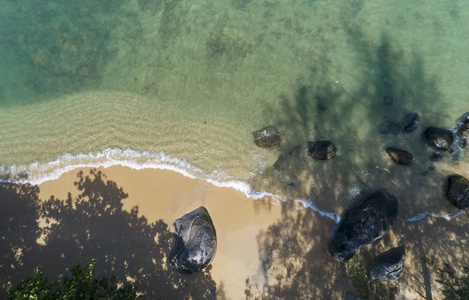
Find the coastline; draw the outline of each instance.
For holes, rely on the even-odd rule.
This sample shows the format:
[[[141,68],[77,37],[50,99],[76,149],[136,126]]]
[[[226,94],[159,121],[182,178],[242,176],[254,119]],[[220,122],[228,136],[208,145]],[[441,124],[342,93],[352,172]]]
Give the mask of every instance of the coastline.
[[[281,215],[281,207],[267,203],[267,196],[261,200],[249,199],[240,192],[232,188],[217,187],[206,181],[190,178],[173,171],[149,169],[135,170],[128,167],[114,166],[109,168],[97,168],[106,175],[107,179],[113,181],[128,194],[128,198],[123,201],[123,209],[130,211],[134,206],[138,206],[140,215],[145,217],[149,224],[162,219],[169,227],[170,231],[174,232],[173,223],[176,219],[202,205],[206,207],[210,214],[217,233],[217,252],[213,261],[210,273],[218,286],[223,285],[225,294],[228,299],[240,299],[244,297],[244,293],[246,278],[257,275],[259,264],[259,254],[257,240],[257,235],[279,219]],[[53,196],[58,199],[66,199],[69,191],[76,191],[74,184],[78,172],[83,171],[86,175],[92,168],[80,168],[65,173],[55,180],[46,181],[39,185],[40,191],[40,199],[44,200]]]
[[[162,260],[156,262],[161,264],[147,274],[160,270],[173,272],[171,276],[185,281],[185,286],[178,286],[179,295],[169,294],[173,298],[188,294],[187,290],[201,284],[201,278],[210,279],[219,299],[253,299],[249,296],[265,295],[264,283],[278,296],[303,297],[295,293],[308,293],[319,298],[342,297],[348,291],[354,290],[346,274],[350,264],[340,264],[332,259],[327,250],[328,240],[336,222],[294,201],[282,206],[270,203],[269,196],[255,201],[234,188],[218,187],[202,179],[190,178],[171,170],[151,169],[134,169],[122,166],[113,166],[108,168],[78,168],[62,174],[58,179],[45,181],[38,186],[40,190],[38,197],[43,202],[50,198],[66,200],[69,193],[72,200],[81,194],[74,182],[81,180],[94,170],[103,174],[103,182],[110,182],[123,191],[122,211],[135,212],[142,224],[160,223],[165,224],[167,241],[161,249],[168,254],[172,244],[173,224],[174,220],[202,205],[209,211],[217,233],[217,252],[211,265],[203,272],[189,276],[178,275]],[[437,264],[447,262],[456,269],[469,262],[463,251],[469,244],[469,226],[464,212],[451,220],[432,216],[413,222],[397,220],[390,233],[379,241],[363,247],[356,256],[359,260],[367,256],[373,257],[382,252],[405,243],[407,251],[404,272],[396,283],[401,288],[397,299],[417,299],[421,293],[439,300],[439,286],[431,265],[422,258],[433,260]],[[64,273],[63,267],[78,262],[83,263],[96,256],[100,256],[102,263],[107,254],[126,261],[128,256],[141,255],[143,259],[152,258],[152,251],[147,251],[148,243],[158,244],[158,240],[144,240],[132,238],[138,231],[119,236],[119,225],[110,216],[103,216],[102,231],[94,225],[85,224],[92,218],[83,218],[84,222],[70,226],[70,222],[45,246],[46,252],[37,257],[26,257],[34,266],[41,265],[47,271],[57,274]],[[74,231],[79,233],[83,226],[99,233],[97,240],[82,241],[86,251],[67,250],[76,248]],[[113,242],[106,244],[108,238],[115,241],[115,236],[128,239],[132,246],[130,251],[119,249],[119,243]],[[99,271],[110,276],[123,269],[110,267],[106,260],[107,267]],[[137,280],[141,284],[150,280],[146,275],[138,278],[128,275],[127,280]],[[96,212],[95,220],[102,221],[98,210],[94,209],[87,212]],[[66,259],[56,257],[62,250]],[[192,294],[199,298],[206,295],[206,293]],[[92,248],[97,241],[100,250]],[[47,253],[47,247],[51,247],[51,254]],[[78,257],[68,253],[80,253]],[[143,262],[136,260],[137,266]]]

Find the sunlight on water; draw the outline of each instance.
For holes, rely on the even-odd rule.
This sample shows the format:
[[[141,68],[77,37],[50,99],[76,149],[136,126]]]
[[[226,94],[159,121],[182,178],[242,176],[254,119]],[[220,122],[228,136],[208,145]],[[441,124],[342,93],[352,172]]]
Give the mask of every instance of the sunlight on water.
[[[469,164],[461,149],[435,164],[428,159],[432,152],[423,145],[419,135],[425,126],[454,127],[458,118],[467,110],[469,90],[466,81],[469,65],[468,40],[462,38],[469,27],[469,4],[463,1],[440,1],[436,3],[398,1],[391,3],[384,1],[214,1],[210,0],[186,1],[122,1],[116,0],[71,2],[57,0],[44,3],[1,0],[0,20],[0,163],[5,171],[40,170],[31,166],[47,166],[64,156],[92,160],[104,151],[128,149],[154,157],[160,152],[186,162],[206,177],[215,173],[218,181],[245,181],[254,189],[292,198],[313,200],[318,210],[340,213],[353,195],[353,190],[384,187],[394,191],[400,199],[404,218],[428,211],[435,213],[453,213],[447,203],[441,204],[441,181],[450,173],[468,174]],[[379,125],[385,121],[399,122],[408,112],[419,112],[422,128],[411,134],[379,134]],[[338,147],[338,156],[329,162],[317,162],[307,157],[304,150],[309,140],[329,139]],[[283,136],[280,149],[269,151],[254,146],[251,133],[267,125],[275,125]],[[413,152],[415,161],[410,168],[395,166],[383,150],[387,146],[401,147]],[[280,154],[286,156],[284,169],[279,173],[272,171],[272,166]],[[299,151],[295,158],[288,155],[295,146]]]

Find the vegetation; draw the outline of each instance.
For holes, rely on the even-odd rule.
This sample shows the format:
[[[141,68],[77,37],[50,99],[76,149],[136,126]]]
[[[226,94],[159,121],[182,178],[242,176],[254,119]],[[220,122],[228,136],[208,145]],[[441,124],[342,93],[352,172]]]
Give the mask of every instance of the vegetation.
[[[8,295],[7,299],[13,299],[17,300],[24,299],[32,300],[49,299],[62,299],[66,300],[71,299],[116,299],[123,300],[136,298],[136,287],[132,284],[126,284],[119,287],[115,277],[108,278],[103,276],[101,279],[94,278],[96,260],[94,258],[91,263],[85,266],[75,265],[71,270],[72,276],[64,278],[61,284],[45,276],[39,268],[36,269],[36,276],[24,279],[16,286],[8,285],[3,286],[8,291]]]
[[[454,300],[464,300],[469,299],[469,265],[467,264],[463,265],[462,270],[462,275],[458,276],[454,269],[450,267],[449,263],[444,263],[442,267],[436,267],[435,272],[437,276],[436,281],[442,285],[441,291],[445,298],[443,299]]]
[[[368,271],[371,267],[373,262],[372,259],[367,257],[362,262],[357,258],[352,259],[349,264],[347,270],[347,277],[351,280],[354,287],[359,296],[364,299],[373,299],[380,300],[395,299],[399,289],[396,285],[390,282],[386,282],[379,280],[372,280],[369,276]]]

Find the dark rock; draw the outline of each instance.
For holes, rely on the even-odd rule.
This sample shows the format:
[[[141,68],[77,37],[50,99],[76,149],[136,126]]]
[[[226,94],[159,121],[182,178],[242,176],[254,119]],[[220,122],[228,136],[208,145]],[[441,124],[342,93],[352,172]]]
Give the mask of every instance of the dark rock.
[[[177,219],[174,224],[175,230],[174,237],[175,241],[169,257],[170,263],[180,272],[184,274],[190,274],[198,272],[210,264],[215,255],[217,246],[216,232],[209,214],[207,210],[202,206]]]
[[[451,131],[446,129],[434,127],[428,127],[425,131],[425,136],[426,140],[429,144],[431,146],[437,150],[440,150],[445,151],[449,150],[453,142],[453,135]]]
[[[399,247],[393,248],[381,254],[375,258],[373,267],[370,271],[370,276],[373,280],[382,278],[386,280],[394,280],[398,279],[403,270],[404,266],[405,256],[405,244]]]
[[[437,162],[441,160],[443,156],[444,155],[440,152],[435,152],[430,156],[430,160],[434,162]]]
[[[388,120],[382,122],[379,127],[379,132],[382,134],[391,134],[395,135],[399,134],[402,130],[401,124],[400,123],[396,123],[392,121]]]
[[[384,104],[387,105],[392,105],[393,103],[393,98],[389,96],[384,96],[383,99]]]
[[[269,125],[269,126],[263,128],[259,130],[252,133],[256,145],[262,148],[274,148],[279,147],[281,142],[281,138],[280,134],[277,129],[273,126]]]
[[[279,155],[278,159],[276,161],[273,165],[274,172],[275,171],[279,172],[283,169],[284,161],[283,155]]]
[[[395,148],[390,147],[386,148],[386,151],[391,158],[392,158],[395,163],[402,165],[408,165],[412,163],[413,157],[411,153],[407,151],[398,149],[396,148]]]
[[[332,257],[340,262],[346,262],[364,245],[379,239],[390,230],[397,217],[398,209],[398,201],[394,196],[386,192],[378,191],[370,196],[359,201],[345,212],[341,219],[332,232],[329,244],[329,251]]]
[[[435,167],[434,166],[430,166],[429,165],[428,170],[431,171],[435,170]]]
[[[419,174],[422,176],[426,176],[430,173],[428,172],[430,171],[426,170],[421,173]]]
[[[418,114],[419,113],[413,112],[404,116],[401,123],[402,128],[404,132],[409,133],[416,130],[419,127],[420,123],[420,118]]]
[[[323,141],[312,141],[308,143],[308,155],[314,158],[322,160],[328,160],[336,156],[337,149],[336,148],[331,142],[326,140],[321,140]]]
[[[448,177],[448,186],[447,195],[448,199],[455,207],[459,209],[463,209],[469,207],[469,180],[460,175],[453,175]]]

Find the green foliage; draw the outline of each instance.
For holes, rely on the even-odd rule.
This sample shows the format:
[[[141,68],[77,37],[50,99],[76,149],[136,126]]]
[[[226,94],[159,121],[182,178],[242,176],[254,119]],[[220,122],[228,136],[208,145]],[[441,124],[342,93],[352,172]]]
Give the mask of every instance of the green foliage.
[[[391,283],[378,280],[372,280],[369,276],[368,271],[372,266],[373,262],[371,258],[367,257],[362,262],[357,258],[352,259],[348,265],[347,272],[347,277],[351,280],[354,287],[359,296],[364,299],[373,299],[380,300],[395,299],[397,294],[399,290],[397,286]]]
[[[62,299],[66,300],[77,299],[113,299],[123,300],[136,298],[136,290],[133,284],[126,284],[118,288],[115,277],[109,278],[103,277],[100,279],[93,278],[95,271],[96,260],[94,258],[91,263],[85,266],[75,265],[71,270],[72,276],[64,278],[61,284],[52,280],[44,275],[38,267],[36,270],[36,276],[24,279],[16,286],[4,285],[4,287],[8,292],[8,300],[35,300]]]
[[[458,276],[455,271],[445,262],[442,267],[435,267],[437,277],[436,281],[442,285],[441,291],[445,297],[444,299],[453,300],[464,300],[469,299],[469,264],[463,265],[463,272],[462,276]]]

